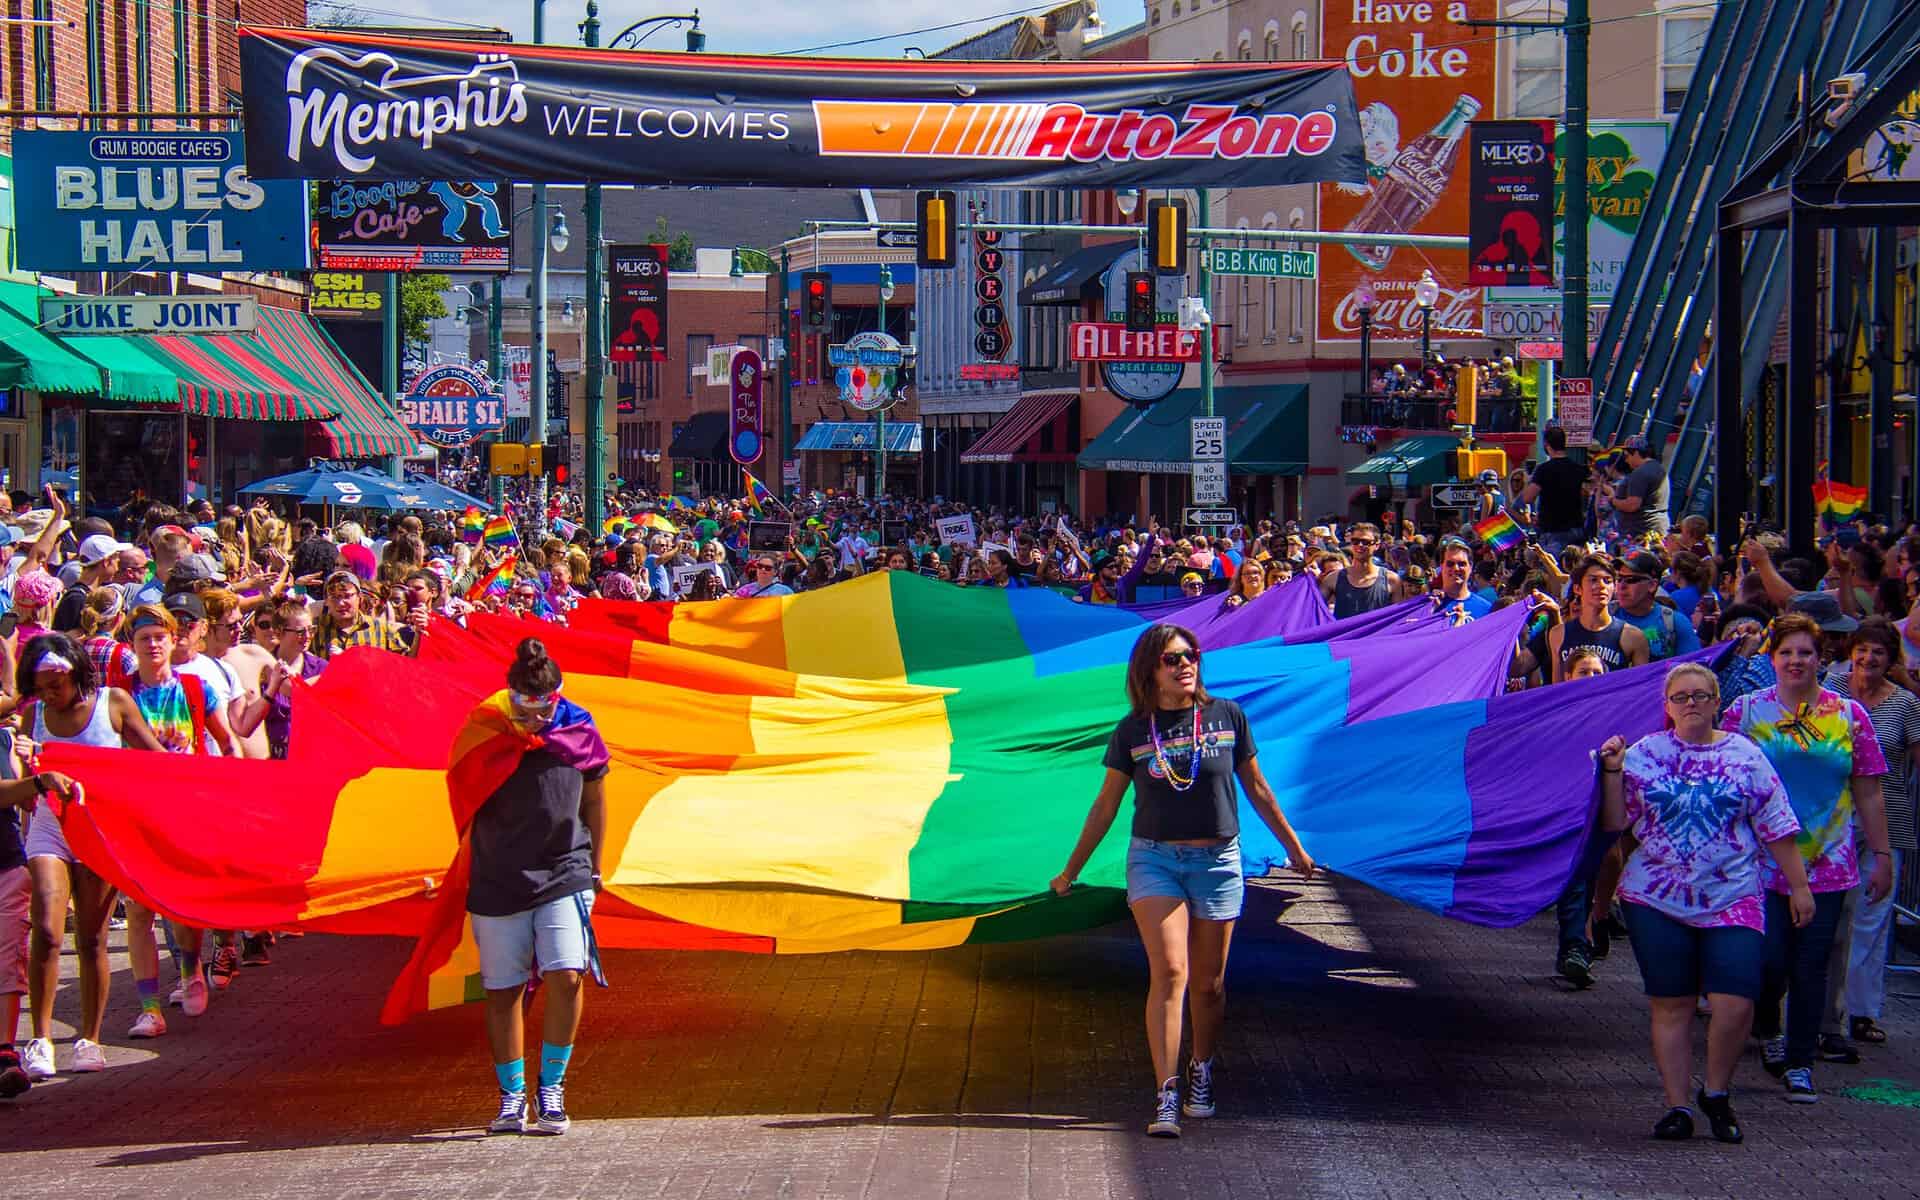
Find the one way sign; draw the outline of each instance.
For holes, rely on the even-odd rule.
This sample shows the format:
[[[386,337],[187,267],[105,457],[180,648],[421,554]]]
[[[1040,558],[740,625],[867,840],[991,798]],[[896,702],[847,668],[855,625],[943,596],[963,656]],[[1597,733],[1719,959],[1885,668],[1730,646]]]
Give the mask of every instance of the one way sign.
[[[1476,486],[1459,484],[1443,485],[1435,484],[1430,486],[1430,502],[1434,508],[1459,509],[1472,509],[1477,503],[1480,491]]]
[[[879,247],[908,249],[919,247],[918,231],[914,230],[881,230],[876,233],[876,242]]]

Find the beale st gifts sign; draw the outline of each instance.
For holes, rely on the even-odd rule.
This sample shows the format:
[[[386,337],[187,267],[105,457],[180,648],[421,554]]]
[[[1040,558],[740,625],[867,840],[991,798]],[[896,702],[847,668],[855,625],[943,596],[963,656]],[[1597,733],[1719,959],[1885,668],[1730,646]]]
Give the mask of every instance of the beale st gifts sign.
[[[1344,58],[1354,87],[1368,184],[1322,184],[1320,195],[1320,229],[1466,236],[1469,232],[1468,125],[1478,114],[1496,114],[1496,43],[1491,31],[1460,26],[1459,20],[1498,18],[1498,0],[1329,0],[1324,9],[1323,54]],[[1418,338],[1422,320],[1412,292],[1424,269],[1431,269],[1441,289],[1432,319],[1434,328],[1481,327],[1481,289],[1468,286],[1467,252],[1388,247],[1360,242],[1348,247],[1329,247],[1320,255],[1320,340],[1358,340],[1360,325],[1358,287],[1368,281],[1374,293],[1373,332],[1376,338]]]

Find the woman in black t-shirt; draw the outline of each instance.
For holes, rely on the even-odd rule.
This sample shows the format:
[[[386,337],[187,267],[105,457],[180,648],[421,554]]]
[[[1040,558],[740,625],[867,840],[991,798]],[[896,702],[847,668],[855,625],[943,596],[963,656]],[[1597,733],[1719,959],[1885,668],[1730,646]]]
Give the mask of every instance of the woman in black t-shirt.
[[[1127,678],[1130,713],[1116,726],[1105,755],[1106,776],[1066,867],[1051,883],[1055,893],[1065,895],[1112,825],[1130,784],[1135,798],[1127,871],[1128,901],[1149,955],[1151,975],[1147,1030],[1158,1092],[1149,1135],[1178,1137],[1180,1115],[1202,1118],[1214,1115],[1212,1060],[1224,1013],[1224,976],[1231,935],[1243,898],[1236,778],[1301,875],[1312,875],[1314,862],[1293,832],[1257,762],[1257,751],[1244,713],[1234,702],[1209,696],[1200,680],[1200,650],[1194,634],[1178,625],[1156,624],[1141,635],[1132,652]],[[1175,1069],[1182,1035],[1182,1000],[1191,992],[1193,1042],[1184,1106]]]

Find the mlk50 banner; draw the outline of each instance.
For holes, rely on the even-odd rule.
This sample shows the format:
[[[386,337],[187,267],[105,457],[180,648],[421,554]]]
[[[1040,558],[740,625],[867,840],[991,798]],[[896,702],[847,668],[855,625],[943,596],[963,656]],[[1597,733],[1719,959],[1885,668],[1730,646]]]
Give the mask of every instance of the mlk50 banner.
[[[1471,198],[1469,283],[1478,286],[1547,287],[1553,283],[1554,159],[1554,123],[1550,120],[1474,121],[1471,131],[1469,187]]]
[[[1465,160],[1467,126],[1481,110],[1496,111],[1496,41],[1488,32],[1456,24],[1465,19],[1495,19],[1500,15],[1497,0],[1419,0],[1415,3],[1351,0],[1324,5],[1323,44],[1326,53],[1343,57],[1353,82],[1366,164],[1366,182],[1358,186],[1340,180],[1321,188],[1320,227],[1326,230],[1467,236],[1469,229]],[[1481,292],[1468,284],[1466,252],[1396,248],[1363,242],[1343,249],[1329,248],[1320,256],[1320,340],[1355,340],[1360,334],[1360,284],[1368,283],[1374,295],[1373,336],[1417,339],[1423,322],[1412,292],[1424,269],[1431,269],[1441,289],[1432,320],[1434,330],[1481,327]]]
[[[615,363],[665,362],[667,358],[668,283],[669,246],[662,244],[613,245],[610,256],[610,303],[611,337],[608,358]]]
[[[1087,187],[1126,185],[1277,185],[1365,178],[1352,85],[1336,63],[1027,63],[828,60],[656,54],[392,37],[343,31],[242,28],[240,37],[248,167],[261,177],[470,179],[496,176],[532,181],[604,181],[659,185],[728,185],[921,187],[952,184]]]

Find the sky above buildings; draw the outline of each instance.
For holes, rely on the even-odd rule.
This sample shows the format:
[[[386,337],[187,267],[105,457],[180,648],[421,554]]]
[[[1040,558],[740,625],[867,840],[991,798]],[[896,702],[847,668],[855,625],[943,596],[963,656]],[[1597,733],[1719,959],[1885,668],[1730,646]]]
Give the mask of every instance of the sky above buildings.
[[[603,41],[642,17],[699,10],[709,52],[781,54],[800,51],[862,57],[900,57],[912,46],[930,54],[1016,16],[1044,12],[1051,4],[1021,8],[1021,0],[842,0],[829,4],[766,0],[654,0],[645,6],[601,3]],[[442,26],[455,35],[461,27],[500,27],[511,31],[517,41],[531,39],[533,0],[468,0],[453,6],[442,0],[315,0],[311,9],[317,24],[332,6],[355,13],[360,24]],[[548,42],[577,42],[585,0],[546,4],[544,33]],[[1142,20],[1144,0],[1117,0],[1100,8],[1107,30],[1116,31]],[[642,49],[684,50],[684,29],[665,25],[651,33]]]

